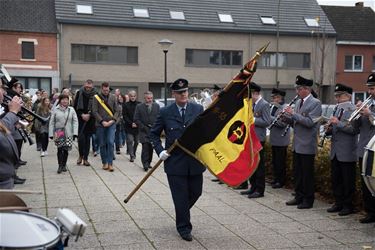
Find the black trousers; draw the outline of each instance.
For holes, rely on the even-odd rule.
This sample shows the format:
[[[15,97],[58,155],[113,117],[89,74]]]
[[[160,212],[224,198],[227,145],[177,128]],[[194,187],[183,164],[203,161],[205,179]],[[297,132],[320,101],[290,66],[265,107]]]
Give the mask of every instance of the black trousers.
[[[41,150],[43,151],[47,151],[48,146],[49,142],[48,133],[39,133],[39,142],[41,146]]]
[[[287,149],[287,146],[272,146],[272,161],[273,169],[274,181],[279,183],[283,186],[285,184],[286,172]]]
[[[334,160],[331,160],[331,174],[332,186],[333,194],[335,198],[335,203],[340,206],[351,209],[353,208],[353,203],[352,203],[355,191],[356,166],[356,162],[342,162],[338,160],[335,155]]]
[[[19,139],[15,140],[16,145],[18,150],[19,156],[20,160],[21,159],[21,155],[23,142],[23,139]]]
[[[83,132],[79,135],[78,140],[78,144],[79,154],[82,159],[87,161],[90,149],[90,144],[91,134],[88,134]]]
[[[35,137],[37,150],[41,150],[42,148],[41,137],[41,133],[38,133],[40,132],[35,131]]]
[[[69,152],[67,147],[61,147],[59,148],[58,149],[57,153],[58,165],[61,166],[66,166],[67,161]]]
[[[265,174],[264,155],[264,149],[263,149],[258,153],[260,154],[260,158],[258,168],[250,178],[251,190],[255,192],[259,192],[260,194],[264,194],[265,188]],[[262,146],[264,147],[265,142],[261,142]]]
[[[315,154],[300,154],[293,151],[293,166],[295,186],[296,200],[300,202],[304,202],[312,205],[314,201],[314,164]]]
[[[151,143],[149,142],[144,142],[146,143],[142,143],[141,162],[142,160],[143,167],[147,168],[149,167],[152,160],[153,154],[153,148]]]
[[[367,187],[364,181],[362,176],[360,176],[361,180],[361,185],[362,195],[364,206],[366,213],[372,216],[375,216],[375,197],[373,197],[371,193]],[[359,158],[359,164],[361,170],[362,168],[362,164],[363,158]]]
[[[176,228],[180,235],[191,233],[192,229],[192,225],[190,221],[190,209],[195,203],[202,194],[203,176],[202,174],[199,175],[185,176],[167,175],[168,181],[172,195],[173,200],[175,208],[176,218]]]

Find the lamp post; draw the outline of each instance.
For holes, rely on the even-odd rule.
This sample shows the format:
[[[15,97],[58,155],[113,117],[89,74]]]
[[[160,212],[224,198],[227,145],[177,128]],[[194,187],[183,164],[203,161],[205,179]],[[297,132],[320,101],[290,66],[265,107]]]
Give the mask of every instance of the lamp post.
[[[167,55],[169,47],[173,44],[173,42],[167,39],[163,39],[158,42],[160,45],[164,53],[164,103],[166,107],[167,105]]]

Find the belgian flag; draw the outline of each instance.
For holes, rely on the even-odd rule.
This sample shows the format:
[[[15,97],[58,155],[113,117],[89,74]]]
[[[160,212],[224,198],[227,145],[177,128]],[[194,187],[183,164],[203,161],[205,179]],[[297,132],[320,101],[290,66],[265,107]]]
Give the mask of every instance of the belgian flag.
[[[194,121],[185,131],[183,135],[177,140],[177,145],[198,160],[208,168],[210,172],[223,182],[231,186],[238,186],[252,175],[258,166],[259,158],[259,152],[262,148],[261,144],[255,134],[254,121],[252,109],[252,102],[250,98],[249,84],[252,77],[256,70],[256,63],[258,58],[261,54],[267,48],[268,44],[257,51],[257,53],[231,81],[220,94],[218,98],[201,114]]]

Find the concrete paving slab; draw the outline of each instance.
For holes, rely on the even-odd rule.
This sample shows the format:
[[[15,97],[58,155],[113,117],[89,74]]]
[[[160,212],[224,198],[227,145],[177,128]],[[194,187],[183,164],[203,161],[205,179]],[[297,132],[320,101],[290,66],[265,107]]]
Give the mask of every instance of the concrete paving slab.
[[[306,247],[327,246],[341,247],[345,246],[341,244],[335,240],[327,236],[320,233],[312,232],[306,232],[302,233],[294,233],[286,234],[285,237],[291,240],[300,246],[305,248]]]

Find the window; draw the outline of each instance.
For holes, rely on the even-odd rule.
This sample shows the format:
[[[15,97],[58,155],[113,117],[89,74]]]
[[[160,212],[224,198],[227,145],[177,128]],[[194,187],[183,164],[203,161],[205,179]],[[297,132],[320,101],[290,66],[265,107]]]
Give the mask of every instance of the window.
[[[310,53],[279,53],[278,67],[281,68],[310,68]],[[276,53],[274,52],[265,52],[260,59],[259,63],[259,67],[270,68],[276,67]]]
[[[138,47],[115,46],[97,45],[92,45],[72,44],[72,50],[71,61],[77,63],[91,63],[114,64],[138,64]]]
[[[28,42],[22,41],[21,48],[22,46],[22,59],[35,59],[34,42]]]
[[[307,26],[310,27],[318,27],[320,26],[317,19],[315,18],[304,18],[304,20]]]
[[[181,20],[185,20],[184,12],[182,11],[170,11],[170,15],[171,19]]]
[[[33,90],[42,89],[46,91],[46,92],[50,94],[51,92],[51,78],[33,77],[25,77],[19,76],[21,77],[16,76],[16,77],[20,83],[22,83],[24,87],[24,89],[35,89]]]
[[[233,23],[233,20],[231,14],[226,14],[218,13],[218,15],[220,22]]]
[[[188,49],[186,49],[186,64],[190,66],[233,66],[242,65],[242,57],[243,53],[242,51],[210,50]]]
[[[148,9],[137,8],[133,8],[133,12],[135,17],[138,17],[149,18],[149,14]]]
[[[272,25],[276,25],[276,21],[274,20],[272,16],[262,16],[260,17],[263,24]]]
[[[344,70],[347,71],[357,71],[361,72],[363,69],[363,56],[359,55],[349,55],[345,56],[345,66]]]
[[[77,4],[76,7],[76,12],[79,14],[93,14],[92,6],[90,5],[81,5]]]

